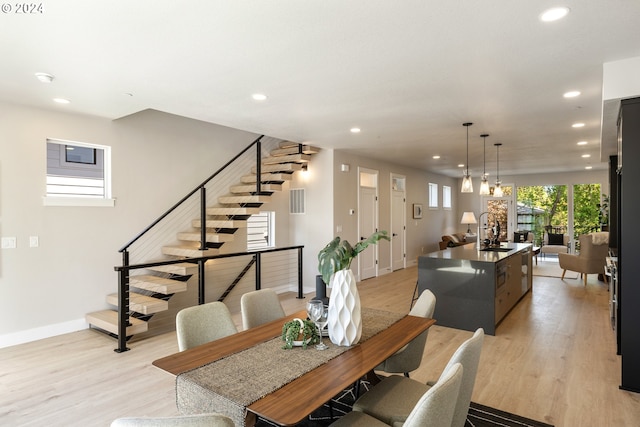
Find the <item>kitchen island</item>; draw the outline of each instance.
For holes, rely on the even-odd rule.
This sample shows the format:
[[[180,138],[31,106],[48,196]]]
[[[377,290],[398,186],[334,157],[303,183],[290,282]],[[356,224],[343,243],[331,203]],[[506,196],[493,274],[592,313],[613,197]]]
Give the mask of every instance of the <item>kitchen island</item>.
[[[437,321],[437,325],[473,331],[481,326],[488,335],[495,335],[496,326],[532,287],[532,245],[528,243],[501,243],[500,247],[494,247],[478,249],[474,243],[446,249],[420,256],[418,262],[418,288],[421,293],[425,289],[429,289],[437,296],[434,317]]]

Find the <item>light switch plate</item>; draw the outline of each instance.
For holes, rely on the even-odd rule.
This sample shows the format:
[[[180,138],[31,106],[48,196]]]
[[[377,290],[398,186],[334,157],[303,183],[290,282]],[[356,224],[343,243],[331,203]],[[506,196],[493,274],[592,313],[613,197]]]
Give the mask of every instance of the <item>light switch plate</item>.
[[[17,244],[17,240],[16,237],[2,237],[1,241],[1,245],[2,249],[9,249],[16,248]]]
[[[29,243],[30,247],[38,247],[39,245],[39,237],[37,236],[30,236],[29,239]]]

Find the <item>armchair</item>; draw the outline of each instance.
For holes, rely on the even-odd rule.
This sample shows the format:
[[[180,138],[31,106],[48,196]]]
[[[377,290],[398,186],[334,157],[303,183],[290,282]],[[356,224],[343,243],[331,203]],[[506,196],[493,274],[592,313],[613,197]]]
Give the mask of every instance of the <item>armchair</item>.
[[[540,250],[541,254],[546,254],[551,253],[555,254],[568,253],[568,248],[570,237],[566,234],[550,234],[545,231],[543,238],[543,243]]]
[[[453,247],[463,245],[467,243],[465,240],[465,233],[455,233],[442,236],[442,240],[439,244],[440,249],[445,249],[448,247]]]
[[[580,247],[580,251],[578,255],[561,253],[559,255],[559,264],[563,271],[561,279],[564,279],[566,270],[578,272],[584,277],[584,284],[586,287],[587,281],[587,274],[603,274],[606,263],[606,258],[608,254],[608,232],[597,232],[579,236]]]

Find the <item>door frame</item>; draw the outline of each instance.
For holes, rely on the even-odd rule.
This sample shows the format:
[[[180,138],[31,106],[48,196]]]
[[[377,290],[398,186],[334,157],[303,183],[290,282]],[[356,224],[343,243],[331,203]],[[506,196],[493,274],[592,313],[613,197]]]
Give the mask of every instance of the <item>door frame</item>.
[[[407,222],[406,211],[406,183],[407,179],[405,175],[398,174],[391,172],[390,175],[390,219],[391,233],[390,264],[390,270],[394,272],[394,252],[395,246],[393,234],[394,214],[393,216],[394,191],[400,191],[393,188],[394,183],[394,179],[402,179],[404,182],[404,187],[402,190],[403,196],[402,215],[402,245],[401,249],[402,255],[402,269],[406,268],[407,264],[406,257],[406,226]]]
[[[357,240],[360,241],[360,237],[369,237],[367,236],[363,236],[360,218],[362,204],[360,196],[360,190],[362,186],[361,179],[361,174],[364,173],[375,175],[375,187],[365,186],[368,188],[375,188],[375,193],[374,211],[373,213],[374,217],[373,222],[375,231],[379,230],[379,189],[380,175],[378,170],[358,166],[357,175],[358,212],[357,227],[357,234],[358,232]],[[379,256],[378,245],[371,245],[370,247],[374,252],[374,270],[375,272],[373,277],[378,277],[379,273],[379,261],[378,263]],[[361,258],[359,255],[357,266],[358,269],[357,274],[357,279],[358,281],[362,280],[362,273]]]

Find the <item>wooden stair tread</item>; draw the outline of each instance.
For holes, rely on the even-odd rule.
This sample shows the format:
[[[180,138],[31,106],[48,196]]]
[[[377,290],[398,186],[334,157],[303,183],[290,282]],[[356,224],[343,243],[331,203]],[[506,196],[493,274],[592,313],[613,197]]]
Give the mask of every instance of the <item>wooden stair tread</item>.
[[[193,245],[186,244],[182,245],[168,245],[162,247],[162,253],[165,255],[169,255],[179,257],[184,257],[195,258],[219,254],[221,250],[212,248],[204,250],[200,250],[198,245]]]
[[[90,324],[114,334],[118,335],[118,312],[113,310],[104,310],[86,314],[85,317],[86,321]],[[141,320],[133,317],[128,317],[131,325],[126,328],[126,335],[129,336],[145,332],[148,330],[148,326],[147,322]]]
[[[230,216],[237,215],[252,215],[257,214],[260,212],[259,208],[235,207],[211,207],[206,210],[207,215],[226,215]]]
[[[279,163],[275,164],[266,164],[261,167],[261,173],[268,172],[293,172],[298,171],[302,169],[302,164],[298,163]],[[255,174],[257,170],[255,166],[251,168],[251,172]]]
[[[205,237],[207,242],[215,243],[228,242],[235,240],[233,234],[219,233],[206,233]],[[179,240],[190,241],[201,241],[201,234],[199,230],[198,231],[186,232],[181,232],[177,233],[177,237]]]
[[[292,179],[292,174],[288,173],[261,173],[261,182],[265,183],[291,181]],[[246,175],[241,177],[241,182],[247,184],[256,183],[257,179],[255,172],[251,175]]]
[[[290,162],[301,163],[305,163],[309,161],[312,156],[308,154],[304,154],[296,153],[297,154],[281,155],[282,156],[269,157],[262,159],[262,164],[267,165]]]
[[[246,221],[242,220],[238,220],[222,219],[219,220],[215,219],[207,219],[205,222],[205,227],[214,229],[225,228],[231,229],[232,228],[236,229],[239,228],[246,228]],[[196,219],[192,221],[192,227],[199,229],[201,224],[201,219]]]
[[[185,262],[183,263],[178,263],[152,267],[148,268],[155,271],[161,272],[184,276],[198,274],[198,265],[195,263],[191,263]]]
[[[232,195],[228,196],[222,196],[218,198],[218,203],[223,204],[231,204],[254,203],[262,203],[260,204],[268,203],[271,199],[269,195]]]
[[[164,294],[173,294],[179,292],[183,292],[187,290],[187,283],[182,281],[175,280],[159,276],[151,275],[137,275],[133,276],[130,276],[129,281],[131,287],[135,287],[140,289],[144,289],[152,292]],[[180,274],[179,272],[174,274]]]
[[[141,294],[134,292],[129,292],[129,304],[130,310],[147,315],[168,310],[168,301]],[[107,295],[107,302],[118,307],[118,293]]]
[[[277,152],[283,150],[293,150],[297,153],[299,149],[300,144],[292,142],[287,141],[279,143],[279,148],[271,151],[272,156],[275,150]],[[321,149],[317,147],[305,144],[302,144],[302,152],[306,154],[317,154]]]
[[[230,189],[231,193],[235,194],[244,193],[251,193],[256,191],[256,187],[255,183],[252,185],[239,185],[231,186]],[[282,184],[277,184],[270,183],[268,184],[261,184],[261,191],[273,192],[282,190]]]

